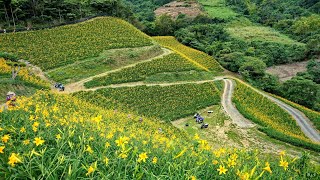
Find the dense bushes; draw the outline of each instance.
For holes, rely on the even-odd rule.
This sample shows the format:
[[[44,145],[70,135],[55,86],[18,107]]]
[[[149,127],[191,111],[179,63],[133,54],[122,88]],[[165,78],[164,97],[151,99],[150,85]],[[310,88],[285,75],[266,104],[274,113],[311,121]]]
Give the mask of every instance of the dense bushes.
[[[258,58],[265,62],[267,66],[288,63],[301,60],[305,57],[305,53],[306,49],[304,44],[294,41],[283,35],[268,28],[252,26],[232,28],[226,28],[222,25],[196,25],[181,29],[174,34],[180,42],[187,45],[213,55],[215,56],[224,67],[234,72],[238,72],[242,64],[247,61],[249,56]]]
[[[213,55],[214,53],[214,46],[219,42],[227,41],[228,35],[222,26],[210,24],[201,24],[203,25],[198,25],[190,26],[186,28],[183,28],[175,32],[175,36],[177,40],[184,44],[203,51],[209,54],[209,55]]]
[[[292,101],[310,108],[320,111],[320,85],[308,79],[297,77],[283,83],[282,88],[282,96]]]
[[[320,23],[319,9],[320,3],[316,1],[300,0],[293,0],[263,1],[258,0],[242,1],[238,1],[226,0],[227,4],[231,6],[235,11],[242,14],[254,22],[261,23],[268,26],[274,27],[283,32],[290,35],[296,39],[302,42],[309,44],[313,44],[315,39],[316,40],[320,33],[319,29]],[[311,55],[320,53],[319,49],[315,51],[316,50],[312,48],[308,48],[308,51]],[[315,44],[319,47],[320,42],[319,41]]]
[[[1,1],[0,14],[0,33],[2,29],[12,30],[21,29],[26,30],[41,27],[39,28],[45,27],[59,25],[74,21],[76,21],[85,17],[98,15],[113,16],[119,17],[127,20],[133,23],[137,23],[133,13],[129,7],[124,4],[122,0],[61,0],[39,1],[26,0],[18,1]]]

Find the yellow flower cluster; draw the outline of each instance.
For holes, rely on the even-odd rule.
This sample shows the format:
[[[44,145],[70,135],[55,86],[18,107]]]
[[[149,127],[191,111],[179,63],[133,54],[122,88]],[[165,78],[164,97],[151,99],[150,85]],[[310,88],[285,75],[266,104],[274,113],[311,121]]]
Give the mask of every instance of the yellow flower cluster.
[[[50,84],[45,81],[41,79],[37,76],[32,74],[26,67],[22,67],[18,74],[18,78],[19,76],[20,78],[28,83],[39,86],[46,88],[49,88]],[[7,65],[5,60],[2,58],[0,58],[0,73],[9,74],[11,74],[11,67]]]
[[[167,123],[160,122],[155,119],[142,118],[131,113],[130,115],[112,109],[110,110],[98,107],[68,95],[58,95],[40,91],[30,98],[18,98],[18,106],[10,110],[5,110],[0,113],[0,135],[1,139],[0,146],[0,152],[2,175],[6,177],[13,175],[17,177],[25,177],[25,171],[31,177],[47,178],[51,179],[69,177],[73,179],[79,177],[85,177],[99,179],[118,179],[125,176],[135,179],[141,178],[145,179],[160,178],[165,174],[175,179],[195,179],[203,177],[210,179],[216,179],[221,176],[226,179],[234,179],[238,178],[247,179],[263,178],[272,179],[280,176],[286,179],[293,176],[300,176],[298,169],[292,167],[299,167],[282,152],[279,159],[272,156],[259,156],[257,152],[249,152],[238,149],[212,149],[210,145],[198,135],[194,137],[180,131]],[[314,172],[314,168],[310,168],[299,172]],[[33,131],[35,126],[38,131]]]

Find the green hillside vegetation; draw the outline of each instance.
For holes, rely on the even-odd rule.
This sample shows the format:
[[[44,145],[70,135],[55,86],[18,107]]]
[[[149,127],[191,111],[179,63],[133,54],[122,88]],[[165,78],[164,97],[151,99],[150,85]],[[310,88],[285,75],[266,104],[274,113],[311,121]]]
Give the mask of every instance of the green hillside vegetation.
[[[316,151],[316,152],[320,152],[320,148],[319,144],[315,144],[310,141],[303,133],[299,127],[296,122],[286,111],[282,109],[277,105],[273,103],[267,98],[253,90],[248,86],[237,80],[237,84],[234,95],[233,100],[236,105],[237,109],[247,118],[260,125],[261,126],[260,130],[266,133],[267,135],[285,142],[288,142],[294,145],[299,146]]]
[[[172,121],[192,114],[196,111],[212,105],[216,105],[220,103],[220,93],[214,83],[205,83],[201,84],[190,84],[166,86],[163,87],[159,86],[150,86],[152,87],[144,86],[129,87],[117,88],[110,88],[102,89],[92,92],[84,92],[76,93],[76,96],[100,106],[103,106],[107,104],[120,107],[131,110],[145,116],[158,118],[167,121]]]
[[[234,18],[238,15],[233,10],[225,5],[225,0],[199,0],[199,1],[208,15],[213,18],[216,18],[225,20],[229,20]]]
[[[306,0],[288,0],[266,1],[252,0],[244,2],[245,1],[240,1],[226,0],[227,4],[237,12],[245,16],[251,20],[251,21],[260,23],[267,26],[270,26],[290,35],[294,38],[300,41],[305,43],[309,45],[310,54],[319,54],[319,48],[315,48],[319,45],[319,36],[320,18],[319,14],[320,4],[318,1]]]
[[[263,61],[269,66],[288,63],[297,61],[301,61],[305,57],[306,47],[304,43],[299,43],[280,33],[270,28],[261,26],[246,26],[244,27],[235,27],[227,28],[226,31],[236,40],[231,41],[234,45],[230,47],[233,52],[241,52],[250,56],[254,56],[259,58]],[[241,42],[245,42],[241,44]],[[225,50],[221,50],[222,52]]]
[[[137,25],[139,24],[130,8],[131,7],[126,6],[122,0],[98,0],[100,1],[92,0],[79,1],[77,0],[61,0],[39,1],[28,0],[16,1],[11,1],[1,0],[0,15],[0,32],[4,29],[12,31],[26,30],[44,28],[62,25],[70,23],[74,23],[82,21],[88,17],[101,16],[101,15],[108,16],[112,16],[121,18],[125,19],[130,22]]]
[[[244,27],[235,27],[227,28],[227,31],[234,37],[239,38],[243,40],[250,41],[261,41],[274,42],[287,44],[291,44],[304,45],[304,44],[298,42],[280,33],[273,29],[267,27],[261,26],[246,26]]]
[[[98,74],[124,66],[146,60],[162,54],[163,52],[160,46],[157,45],[153,46],[149,46],[138,48],[129,48],[113,49],[105,51],[97,57],[89,58],[83,61],[79,61],[72,64],[51,70],[46,72],[48,77],[58,82],[67,83],[65,82],[71,83],[79,80],[85,78]]]
[[[155,59],[151,61],[145,62],[140,63],[132,67],[128,67],[115,72],[110,73],[106,76],[95,78],[91,81],[85,83],[85,86],[89,88],[91,87],[104,86],[112,84],[118,84],[122,83],[131,82],[141,81],[145,80],[148,76],[164,72],[176,72],[181,71],[196,70],[201,71],[201,69],[195,66],[191,63],[182,57],[177,54],[171,54],[165,56],[161,58]]]
[[[101,18],[97,18],[81,23],[73,25],[59,27],[51,29],[19,33],[1,34],[0,37],[1,44],[0,51],[11,53],[15,54],[21,58],[25,59],[45,70],[59,67],[89,58],[97,57],[106,50],[117,48],[128,48],[152,45],[152,39],[140,31],[130,24],[122,20],[111,17],[105,17]],[[33,45],[29,45],[31,41]]]

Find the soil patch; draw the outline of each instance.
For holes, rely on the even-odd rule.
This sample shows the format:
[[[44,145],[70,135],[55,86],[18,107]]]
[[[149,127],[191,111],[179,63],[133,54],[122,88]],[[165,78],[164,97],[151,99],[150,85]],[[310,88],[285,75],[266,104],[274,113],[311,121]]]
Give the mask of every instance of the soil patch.
[[[276,66],[274,66],[267,68],[267,73],[269,73],[275,75],[279,77],[280,81],[284,81],[282,82],[289,80],[293,77],[299,72],[303,72],[307,70],[307,68],[306,68],[309,61],[305,61],[301,62],[297,62],[289,64],[280,65]],[[316,60],[320,62],[320,59]]]
[[[183,2],[173,1],[173,2],[166,4],[159,8],[154,11],[156,15],[156,16],[160,16],[164,14],[170,15],[173,19],[176,19],[179,15],[180,14],[184,14],[188,16],[193,18],[197,16],[202,13],[200,3],[199,5],[196,1],[190,2]]]

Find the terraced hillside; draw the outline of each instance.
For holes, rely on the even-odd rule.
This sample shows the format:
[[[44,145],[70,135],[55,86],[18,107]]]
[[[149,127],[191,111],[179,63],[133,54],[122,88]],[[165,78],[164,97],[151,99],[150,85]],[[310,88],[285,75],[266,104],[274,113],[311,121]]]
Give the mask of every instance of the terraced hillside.
[[[34,38],[38,36],[39,42],[47,33],[62,32],[65,28],[78,35],[62,41],[67,44],[73,44],[78,48],[74,54],[68,49],[62,49],[59,53],[65,55],[65,61],[60,58],[61,64],[38,52],[30,52],[30,61],[45,69],[50,78],[68,83],[64,92],[39,91],[30,97],[19,97],[15,105],[4,108],[0,107],[0,177],[7,179],[39,178],[56,179],[75,179],[81,177],[91,179],[249,179],[287,179],[291,178],[302,179],[311,179],[319,176],[319,157],[320,145],[309,138],[301,129],[294,116],[272,100],[259,93],[233,76],[226,76],[227,73],[214,58],[204,53],[181,44],[171,36],[150,38],[121,20],[113,18],[98,18],[84,23],[47,30],[30,32]],[[98,28],[98,32],[108,32],[104,35],[89,35],[95,48],[84,50],[89,44],[84,29]],[[192,115],[197,112],[205,113],[205,123],[210,122],[208,129],[200,128],[201,124],[195,123]],[[37,77],[21,74],[20,78],[39,84],[48,85]],[[108,27],[120,28],[129,27],[118,32],[99,29],[109,23]],[[313,121],[317,118],[317,114],[304,109],[305,114]],[[0,35],[0,39],[4,37],[13,40],[22,33]],[[0,59],[0,69],[5,70],[8,77],[9,68]],[[12,45],[11,51],[23,57],[23,52],[15,51]],[[244,117],[238,120],[236,114]],[[244,122],[250,126],[240,126]],[[48,54],[53,53],[56,49],[52,49]],[[48,43],[56,42],[52,38]],[[55,45],[57,49],[63,45]],[[309,156],[315,162],[310,162]],[[312,124],[307,124],[312,129]]]
[[[96,18],[82,23],[45,30],[26,32],[19,33],[1,34],[0,37],[1,44],[0,51],[4,52],[13,53],[24,59],[29,61],[45,70],[56,68],[79,61],[99,56],[104,51],[110,49],[139,47],[152,45],[152,39],[140,31],[135,28],[130,24],[122,20],[111,17],[104,17],[100,18]]]

